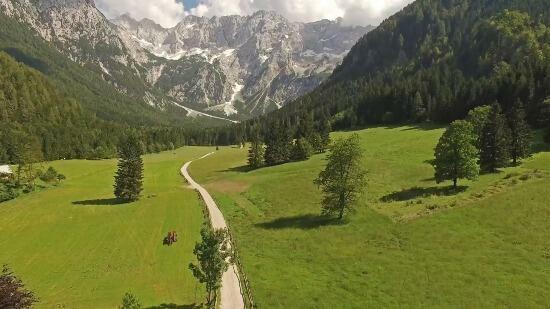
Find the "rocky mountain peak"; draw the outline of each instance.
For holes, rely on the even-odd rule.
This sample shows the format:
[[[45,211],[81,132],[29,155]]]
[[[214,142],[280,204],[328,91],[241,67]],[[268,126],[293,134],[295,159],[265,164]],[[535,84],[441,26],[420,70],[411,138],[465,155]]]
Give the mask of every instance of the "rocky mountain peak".
[[[94,7],[95,9],[95,4],[94,0],[39,0],[35,2],[37,3],[38,10],[43,10],[55,8],[70,8],[77,9],[81,8],[85,6],[90,7]]]
[[[259,11],[249,16],[234,16],[208,17],[186,16],[173,28],[164,28],[150,19],[136,20],[127,13],[111,21],[107,20],[91,0],[0,0],[0,6],[14,12],[17,7],[12,3],[26,4],[22,12],[36,12],[19,19],[32,25],[45,39],[53,42],[59,49],[72,59],[95,70],[122,92],[139,98],[153,106],[161,107],[171,103],[193,111],[218,117],[230,117],[234,119],[243,119],[279,108],[289,101],[313,89],[323,81],[341,61],[357,40],[371,29],[367,27],[343,27],[341,20],[332,21],[326,20],[310,23],[291,22],[281,15],[273,11]]]

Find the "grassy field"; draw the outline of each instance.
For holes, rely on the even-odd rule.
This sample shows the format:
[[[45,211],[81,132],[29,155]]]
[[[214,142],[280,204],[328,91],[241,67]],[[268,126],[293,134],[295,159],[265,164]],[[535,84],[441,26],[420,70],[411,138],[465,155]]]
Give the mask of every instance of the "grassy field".
[[[145,190],[141,201],[132,204],[118,205],[113,204],[112,187],[116,161],[63,161],[50,163],[68,178],[60,186],[33,193],[0,205],[0,264],[9,264],[14,270],[41,299],[36,308],[116,308],[125,292],[129,291],[135,294],[145,306],[157,307],[163,304],[189,305],[202,302],[204,293],[186,266],[193,260],[192,248],[199,237],[199,233],[203,220],[202,211],[195,192],[188,189],[179,173],[180,166],[186,161],[207,153],[212,149],[188,147],[177,151],[145,156]],[[179,240],[172,248],[161,245],[163,238],[170,229],[178,231]]]
[[[359,132],[365,153],[364,164],[369,171],[367,191],[356,213],[342,225],[319,217],[321,195],[312,182],[324,165],[323,155],[315,156],[307,162],[293,163],[246,172],[246,149],[225,148],[208,158],[193,164],[190,169],[193,176],[206,185],[218,201],[235,235],[245,271],[251,282],[255,301],[263,308],[380,308],[387,307],[478,308],[548,308],[550,293],[550,152],[539,152],[519,167],[505,169],[500,174],[482,175],[477,182],[463,181],[460,193],[454,194],[448,190],[449,183],[437,185],[433,179],[433,168],[428,164],[443,129],[424,127],[370,128]],[[335,133],[339,136],[351,133]]]

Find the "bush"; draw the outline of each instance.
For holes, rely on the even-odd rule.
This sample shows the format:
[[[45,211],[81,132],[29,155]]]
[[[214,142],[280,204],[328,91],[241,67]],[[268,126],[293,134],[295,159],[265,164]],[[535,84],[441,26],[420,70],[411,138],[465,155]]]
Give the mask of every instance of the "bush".
[[[3,202],[11,200],[16,198],[19,194],[17,190],[15,190],[14,186],[9,183],[0,183],[0,203]]]
[[[123,298],[121,306],[118,308],[123,309],[138,309],[142,308],[141,304],[137,298],[137,297],[130,293],[126,293]]]
[[[42,173],[39,177],[42,181],[46,182],[50,182],[57,181],[58,173],[54,168],[50,166],[46,172]]]
[[[31,308],[38,300],[32,291],[27,290],[25,286],[21,280],[17,277],[14,274],[5,264],[0,273],[0,308]]]
[[[544,139],[545,143],[546,143],[550,144],[550,128],[548,128],[545,130]]]

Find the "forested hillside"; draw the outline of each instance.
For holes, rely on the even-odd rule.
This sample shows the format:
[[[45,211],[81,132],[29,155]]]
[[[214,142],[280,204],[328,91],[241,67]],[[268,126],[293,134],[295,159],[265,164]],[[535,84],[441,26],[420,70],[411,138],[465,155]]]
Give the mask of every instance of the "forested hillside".
[[[0,130],[0,162],[12,162],[31,159],[40,160],[46,153],[47,159],[80,156],[82,151],[86,150],[92,138],[92,133],[89,128],[100,124],[91,117],[85,116],[80,107],[74,100],[70,100],[59,95],[52,85],[38,72],[18,63],[5,53],[0,53],[0,122],[2,126]],[[110,138],[106,136],[108,144]]]
[[[140,87],[136,85],[130,92],[125,94],[120,92],[111,84],[102,78],[102,74],[92,67],[80,65],[59,52],[55,48],[52,44],[45,41],[25,24],[16,21],[0,12],[0,51],[4,51],[19,61],[39,71],[47,76],[60,93],[68,97],[76,98],[83,108],[95,114],[100,119],[134,126],[139,125],[153,126],[158,125],[168,125],[194,127],[209,125],[219,125],[224,123],[219,121],[202,119],[196,120],[186,117],[187,111],[167,103],[164,110],[148,105],[138,98],[140,94],[136,89]],[[97,50],[98,53],[108,53],[108,50]],[[132,79],[125,84],[132,84]]]
[[[329,81],[316,90],[276,113],[273,117],[294,124],[303,111],[313,112],[317,119],[323,119],[325,115],[333,117],[333,124],[338,128],[347,128],[369,124],[384,123],[423,122],[427,121],[445,123],[464,117],[474,107],[499,101],[505,112],[519,99],[526,107],[530,123],[535,126],[548,126],[548,99],[550,95],[550,35],[549,20],[550,2],[545,0],[484,0],[480,1],[458,0],[419,0],[385,21],[375,30],[364,36],[335,71]]]
[[[191,129],[187,128],[150,126],[145,127],[133,126],[101,120],[83,108],[76,99],[67,97],[61,94],[45,75],[18,62],[6,53],[0,52],[0,163],[25,163],[49,160],[82,158],[97,159],[115,157],[116,147],[120,137],[129,134],[135,134],[139,136],[144,152],[157,152],[185,145],[195,144],[208,145],[223,142],[226,138],[217,135],[215,129]]]

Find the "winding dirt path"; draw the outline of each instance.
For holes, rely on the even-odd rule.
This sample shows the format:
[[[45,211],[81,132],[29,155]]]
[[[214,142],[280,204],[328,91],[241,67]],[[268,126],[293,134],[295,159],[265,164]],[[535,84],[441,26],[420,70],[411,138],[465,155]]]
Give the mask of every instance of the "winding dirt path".
[[[222,280],[221,295],[220,308],[225,309],[244,309],[244,302],[240,286],[237,266],[233,263],[223,275]],[[213,199],[206,189],[193,180],[188,171],[188,168],[193,161],[191,161],[186,163],[181,169],[181,173],[193,188],[199,192],[203,199],[206,205],[210,215],[212,227],[215,229],[223,229],[228,227],[221,212]],[[198,159],[198,160],[203,159],[213,154],[213,152]]]

